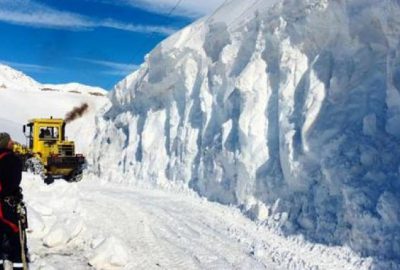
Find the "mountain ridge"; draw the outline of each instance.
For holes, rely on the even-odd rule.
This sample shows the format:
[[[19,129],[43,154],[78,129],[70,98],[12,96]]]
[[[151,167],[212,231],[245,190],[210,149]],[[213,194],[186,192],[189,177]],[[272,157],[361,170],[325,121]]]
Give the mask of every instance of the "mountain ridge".
[[[62,84],[43,84],[35,80],[31,77],[25,74],[24,73],[4,64],[0,64],[0,89],[9,89],[27,91],[57,91],[68,92],[75,91],[78,95],[79,93],[88,94],[93,93],[106,96],[108,92],[104,89],[97,87],[82,84],[74,82],[70,83]]]

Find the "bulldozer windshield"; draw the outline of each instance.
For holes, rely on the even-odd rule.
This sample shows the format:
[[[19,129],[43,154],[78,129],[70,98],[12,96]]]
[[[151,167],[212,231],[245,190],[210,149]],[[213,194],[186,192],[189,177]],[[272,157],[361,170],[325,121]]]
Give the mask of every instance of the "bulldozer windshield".
[[[58,140],[59,132],[58,128],[56,127],[41,127],[39,133],[39,139],[43,141],[50,140]]]

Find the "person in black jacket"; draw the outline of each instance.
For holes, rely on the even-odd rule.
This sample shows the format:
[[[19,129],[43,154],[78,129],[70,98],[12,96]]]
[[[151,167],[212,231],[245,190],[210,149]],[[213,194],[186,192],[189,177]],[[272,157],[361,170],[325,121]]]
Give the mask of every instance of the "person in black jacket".
[[[13,263],[21,263],[25,261],[26,266],[26,257],[27,251],[25,238],[25,230],[24,226],[21,226],[21,206],[23,206],[22,197],[22,191],[20,187],[22,176],[22,162],[13,152],[13,142],[8,133],[0,133],[0,263],[3,259],[3,270],[13,269]],[[23,251],[21,248],[22,244],[24,247]]]

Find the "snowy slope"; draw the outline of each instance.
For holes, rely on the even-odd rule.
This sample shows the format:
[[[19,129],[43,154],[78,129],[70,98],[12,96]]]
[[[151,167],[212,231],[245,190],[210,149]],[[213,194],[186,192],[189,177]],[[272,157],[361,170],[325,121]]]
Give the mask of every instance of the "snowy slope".
[[[57,84],[41,84],[25,74],[6,65],[0,63],[0,89],[10,89],[22,91],[47,91],[66,92],[78,94],[87,94],[97,96],[103,96],[107,95],[107,91],[99,87],[88,86],[77,83]]]
[[[0,89],[4,90],[5,89],[10,89],[8,88],[14,89],[16,88],[27,91],[28,90],[39,90],[40,88],[40,84],[33,79],[19,71],[16,70],[8,66],[1,64],[0,65]]]
[[[22,132],[22,125],[27,123],[28,119],[39,118],[47,118],[51,116],[58,118],[64,118],[68,112],[84,103],[89,105],[88,111],[82,118],[78,119],[67,126],[66,131],[67,137],[72,140],[77,140],[77,151],[81,153],[86,153],[95,133],[95,114],[101,113],[101,109],[109,103],[108,98],[106,96],[106,91],[100,88],[87,86],[75,83],[63,85],[52,85],[40,84],[24,74],[5,65],[0,65],[0,130],[9,132],[14,139],[21,143],[25,143],[25,138]]]
[[[102,88],[84,85],[77,83],[69,83],[67,84],[56,84],[58,85],[50,84],[43,84],[41,88],[42,91],[56,91],[73,93],[78,94],[87,94],[95,96],[106,96],[108,92]]]
[[[250,1],[230,0],[209,18],[204,18],[169,38],[150,53],[142,67],[117,85],[112,94],[112,107],[98,122],[97,139],[93,146],[92,170],[102,177],[118,182],[165,186],[180,185],[191,187],[201,195],[218,202],[237,205],[250,216],[272,224],[279,220],[287,234],[301,233],[311,240],[324,243],[346,245],[363,254],[400,261],[400,175],[400,164],[400,6],[395,0],[340,0],[336,1],[320,0]]]

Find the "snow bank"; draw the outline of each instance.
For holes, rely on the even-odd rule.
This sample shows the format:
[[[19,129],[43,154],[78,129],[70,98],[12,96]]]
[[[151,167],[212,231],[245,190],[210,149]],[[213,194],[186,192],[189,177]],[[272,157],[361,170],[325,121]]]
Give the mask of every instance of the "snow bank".
[[[85,200],[88,196],[82,194],[78,183],[69,183],[62,181],[57,181],[51,185],[45,185],[39,177],[32,175],[28,173],[24,173],[23,180],[23,185],[25,196],[25,200],[28,207],[28,218],[29,222],[28,235],[30,253],[32,258],[32,265],[33,269],[72,269],[69,267],[74,267],[77,269],[88,269],[86,268],[79,268],[83,265],[92,265],[95,269],[102,270],[122,269],[128,263],[129,255],[129,248],[120,240],[113,236],[113,231],[103,232],[108,234],[108,238],[101,238],[99,241],[98,231],[93,226],[99,227],[102,220],[97,216],[96,212],[88,212],[84,206]],[[94,219],[94,225],[87,221]],[[87,228],[88,223],[93,227]],[[77,265],[73,266],[75,260]]]
[[[315,241],[349,246],[365,255],[373,255],[381,258],[400,260],[400,184],[399,180],[400,160],[400,6],[396,0],[334,1],[320,0],[248,1],[232,0],[209,18],[202,19],[163,42],[149,54],[140,69],[118,84],[111,95],[112,106],[105,116],[98,119],[98,129],[91,159],[93,171],[116,182],[167,185],[172,182],[193,188],[200,194],[218,202],[238,205],[252,217],[261,219],[268,223],[281,223],[286,233],[300,233]]]

